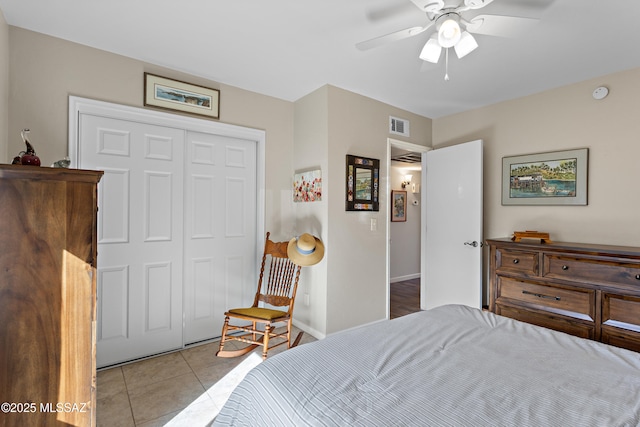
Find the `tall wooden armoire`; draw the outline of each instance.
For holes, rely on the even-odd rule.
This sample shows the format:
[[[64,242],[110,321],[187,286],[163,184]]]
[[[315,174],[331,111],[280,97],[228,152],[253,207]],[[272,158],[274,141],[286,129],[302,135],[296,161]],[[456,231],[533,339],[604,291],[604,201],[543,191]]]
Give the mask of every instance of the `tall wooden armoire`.
[[[0,415],[0,426],[94,426],[96,421],[96,367],[95,360],[96,330],[97,184],[103,172],[15,165],[0,165],[0,403],[5,402]]]

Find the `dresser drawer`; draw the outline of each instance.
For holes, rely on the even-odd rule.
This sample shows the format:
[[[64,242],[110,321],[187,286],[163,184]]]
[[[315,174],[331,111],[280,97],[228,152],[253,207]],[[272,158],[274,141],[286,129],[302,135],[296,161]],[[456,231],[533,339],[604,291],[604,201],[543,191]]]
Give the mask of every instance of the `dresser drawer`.
[[[520,280],[499,276],[497,280],[497,296],[496,303],[501,303],[504,299],[506,303],[527,306],[539,310],[583,320],[593,322],[595,318],[595,290],[589,289],[570,289],[562,287],[557,287],[531,281]]]
[[[569,255],[551,254],[544,254],[544,267],[543,276],[547,278],[552,278],[572,281],[576,281],[607,285],[608,284],[621,285],[626,288],[635,288],[640,290],[640,264],[636,264],[620,262],[613,260],[608,260],[574,257]]]
[[[503,249],[497,249],[496,254],[496,270],[499,272],[507,272],[537,276],[539,273],[539,256],[538,252],[521,251],[517,250]]]
[[[602,325],[601,340],[604,343],[615,346],[628,349],[633,351],[640,352],[640,333],[636,333],[609,327]]]
[[[602,321],[601,338],[602,342],[640,352],[640,296],[634,296],[603,293],[602,300]]]
[[[616,294],[603,293],[602,300],[602,324],[607,326],[619,328],[640,333],[640,297],[636,296],[628,296]]]
[[[563,332],[586,339],[596,339],[595,323],[583,322],[561,316],[539,311],[531,310],[516,306],[504,305],[496,304],[496,314],[508,317],[528,323],[547,328]]]

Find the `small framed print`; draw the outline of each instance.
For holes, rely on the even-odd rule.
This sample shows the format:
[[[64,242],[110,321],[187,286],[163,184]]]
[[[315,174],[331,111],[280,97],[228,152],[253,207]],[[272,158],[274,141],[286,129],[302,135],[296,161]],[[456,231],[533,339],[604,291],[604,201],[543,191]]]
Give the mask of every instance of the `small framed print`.
[[[294,202],[313,202],[322,200],[322,178],[321,169],[299,172],[294,174],[293,189],[293,198]]]
[[[196,85],[159,76],[148,73],[144,73],[144,105],[209,117],[215,119],[219,119],[219,111],[220,95],[219,90]]]
[[[346,155],[346,198],[345,207],[346,211],[379,211],[379,159],[374,159],[351,155]]]
[[[406,222],[407,197],[407,191],[403,190],[392,190],[391,195],[391,222]]]

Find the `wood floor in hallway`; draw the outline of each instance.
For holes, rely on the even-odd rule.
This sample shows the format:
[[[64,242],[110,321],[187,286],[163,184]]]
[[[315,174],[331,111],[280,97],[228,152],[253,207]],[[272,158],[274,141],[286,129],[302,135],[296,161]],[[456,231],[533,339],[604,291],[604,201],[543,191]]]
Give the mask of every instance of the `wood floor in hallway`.
[[[420,311],[420,278],[396,282],[390,284],[390,317],[391,319],[403,316],[415,312]]]

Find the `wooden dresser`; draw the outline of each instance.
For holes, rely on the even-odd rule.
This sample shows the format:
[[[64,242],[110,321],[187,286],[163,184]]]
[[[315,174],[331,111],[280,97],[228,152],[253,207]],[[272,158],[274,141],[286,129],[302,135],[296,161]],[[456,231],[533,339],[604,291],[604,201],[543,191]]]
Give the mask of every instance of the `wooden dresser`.
[[[487,240],[490,248],[490,285],[489,308],[494,313],[574,335],[595,340],[640,352],[640,248],[605,245],[560,242],[542,243],[538,240],[514,242],[507,238]]]
[[[0,426],[95,426],[96,388],[95,339],[96,301],[96,253],[97,187],[102,172],[0,164],[0,403],[4,402],[0,419]]]

